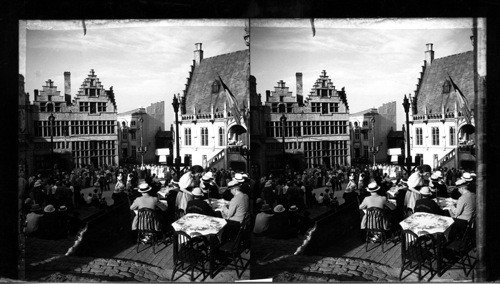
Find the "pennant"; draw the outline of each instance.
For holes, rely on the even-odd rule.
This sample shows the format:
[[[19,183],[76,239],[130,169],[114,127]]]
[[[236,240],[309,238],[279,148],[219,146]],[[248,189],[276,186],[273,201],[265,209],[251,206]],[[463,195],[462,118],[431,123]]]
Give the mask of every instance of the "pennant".
[[[228,105],[232,115],[235,120],[236,124],[242,125],[241,120],[241,113],[240,113],[236,99],[234,96],[222,80],[220,76],[219,75],[219,79],[221,83],[225,93],[226,99],[226,101]]]
[[[465,118],[467,123],[471,124],[472,113],[471,113],[467,99],[460,90],[456,84],[455,84],[450,75],[448,75],[457,97],[457,101],[464,117]]]

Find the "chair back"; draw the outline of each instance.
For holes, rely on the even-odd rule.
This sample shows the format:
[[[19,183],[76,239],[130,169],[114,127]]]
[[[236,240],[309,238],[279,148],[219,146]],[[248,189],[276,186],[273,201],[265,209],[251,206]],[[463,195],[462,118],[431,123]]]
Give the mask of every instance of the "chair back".
[[[365,228],[371,230],[388,230],[390,229],[390,225],[388,219],[385,215],[384,211],[380,208],[372,207],[373,208],[368,208],[366,212],[366,223]]]
[[[243,244],[245,240],[249,234],[250,221],[251,217],[249,213],[246,213],[244,217],[240,226],[240,228],[234,242],[233,246],[232,251],[243,251]]]
[[[460,250],[467,251],[475,247],[475,225],[476,213],[474,212],[471,217],[467,224],[467,226],[461,238],[460,243]]]
[[[182,231],[174,231],[173,254],[174,263],[178,261],[189,264],[194,264],[202,260],[206,254],[203,253],[206,252],[206,247],[202,238],[198,236],[196,237],[192,237],[186,233]]]
[[[138,210],[137,225],[137,229],[141,231],[149,231],[156,232],[161,230],[160,225],[160,223],[156,215],[156,213],[154,209],[146,208],[142,208]]]
[[[435,255],[435,240],[433,236],[429,235],[417,236],[413,231],[409,230],[403,230],[401,240],[401,250],[402,258],[405,259],[416,260],[414,261],[422,262],[427,259],[431,258]]]

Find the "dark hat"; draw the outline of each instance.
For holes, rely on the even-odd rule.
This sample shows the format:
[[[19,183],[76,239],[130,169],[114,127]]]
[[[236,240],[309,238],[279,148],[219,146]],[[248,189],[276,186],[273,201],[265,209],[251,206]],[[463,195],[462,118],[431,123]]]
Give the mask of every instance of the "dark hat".
[[[38,212],[42,211],[42,209],[40,205],[38,204],[33,204],[31,207],[30,211],[33,212]]]
[[[268,212],[272,211],[272,209],[270,205],[268,204],[263,204],[261,208],[261,212]]]

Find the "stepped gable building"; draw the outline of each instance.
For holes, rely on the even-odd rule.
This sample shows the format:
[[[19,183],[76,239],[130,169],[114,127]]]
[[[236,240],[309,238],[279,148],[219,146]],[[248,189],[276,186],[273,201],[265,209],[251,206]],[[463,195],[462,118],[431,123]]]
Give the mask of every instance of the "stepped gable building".
[[[43,89],[34,91],[34,99],[32,107],[34,155],[34,168],[38,170],[50,170],[53,166],[62,171],[87,165],[98,167],[104,165],[118,165],[117,145],[118,143],[116,125],[116,105],[113,88],[106,91],[92,68],[80,88],[76,96],[72,101],[71,90],[70,72],[64,72],[64,95],[58,90],[53,81],[49,79]],[[53,126],[49,119],[53,115]]]
[[[191,165],[200,165],[205,168],[230,168],[234,170],[243,171],[247,170],[247,159],[241,153],[241,149],[248,149],[249,143],[248,127],[249,101],[249,50],[243,50],[207,58],[203,57],[202,43],[195,44],[194,58],[185,89],[180,97],[180,124],[179,128],[180,144],[180,156]],[[236,124],[225,94],[224,89],[220,81],[219,76],[235,97],[241,116],[241,125]]]
[[[295,97],[282,80],[274,87],[274,91],[266,91],[266,98],[264,111],[265,129],[265,146],[266,167],[265,171],[276,169],[300,170],[317,166],[335,167],[339,165],[350,165],[351,159],[349,124],[349,110],[345,91],[336,89],[325,70],[323,70],[313,86],[308,97],[304,99],[302,91],[303,86],[302,79],[302,73],[296,73],[296,82],[297,91]]]
[[[425,52],[425,59],[417,86],[413,96],[410,96],[412,116],[410,120],[411,154],[416,160],[434,167],[440,167],[473,169],[475,165],[475,136],[474,117],[471,118],[471,124],[468,124],[457,101],[457,98],[449,76],[467,99],[470,110],[474,114],[474,56],[472,51],[456,54],[441,58],[434,59],[433,43],[429,43]]]
[[[385,103],[378,108],[372,108],[360,112],[354,113],[349,116],[352,141],[351,147],[352,151],[351,155],[353,163],[373,163],[373,156],[375,152],[375,163],[386,163],[390,162],[390,158],[387,153],[389,148],[388,137],[389,133],[396,128],[396,102]]]
[[[149,106],[145,108],[144,107],[133,109],[133,110],[117,114],[118,125],[119,149],[119,157],[120,163],[145,163],[147,164],[159,162],[156,152],[156,148],[164,148],[157,144],[156,136],[165,131],[165,104],[162,100],[161,102],[153,103]],[[144,151],[141,154],[141,138]]]

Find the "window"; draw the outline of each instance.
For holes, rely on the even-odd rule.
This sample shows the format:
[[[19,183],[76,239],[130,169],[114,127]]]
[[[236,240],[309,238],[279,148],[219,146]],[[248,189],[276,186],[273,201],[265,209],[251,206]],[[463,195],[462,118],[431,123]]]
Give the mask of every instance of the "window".
[[[270,110],[274,113],[277,113],[278,111],[278,103],[272,103],[271,108],[272,106],[272,110]]]
[[[131,133],[131,140],[136,140],[136,133],[137,132],[133,131]]]
[[[104,102],[99,102],[98,105],[98,112],[106,112],[106,103]]]
[[[322,103],[322,114],[328,114],[328,105],[330,104],[326,103]]]
[[[319,103],[311,103],[311,111],[314,112],[321,112],[321,104]]]
[[[47,103],[46,107],[47,105],[47,112],[52,112],[54,111],[54,107],[53,103]]]
[[[204,127],[202,127],[201,130],[201,146],[208,146],[208,128]]]
[[[356,129],[355,132],[355,140],[360,140],[360,133],[358,129]]]
[[[338,103],[330,103],[330,112],[333,113],[337,113],[339,110]]]
[[[224,129],[223,127],[219,127],[218,132],[219,141],[218,145],[220,146],[224,146]]]
[[[90,113],[92,113],[92,114],[97,112],[96,103],[97,102],[91,102],[90,105]]]
[[[287,103],[287,113],[292,113],[293,111],[293,103]]]
[[[368,121],[363,121],[363,127],[369,126],[368,125]]]
[[[122,140],[127,140],[128,138],[128,134],[126,130],[125,129],[122,133]]]
[[[368,146],[363,146],[363,155],[364,157],[368,157],[369,153],[368,155]]]
[[[364,140],[368,140],[368,132],[363,132],[363,138]]]
[[[80,102],[80,112],[88,112],[89,110],[89,103],[87,102]]]
[[[212,93],[219,93],[220,89],[220,84],[218,80],[215,80],[212,85]]]
[[[185,145],[187,146],[191,146],[191,129],[189,128],[185,128]]]
[[[131,156],[134,160],[136,157],[136,152],[137,154],[136,146],[131,146]]]
[[[455,136],[456,135],[455,132],[455,127],[450,127],[449,130],[450,140],[449,144],[452,145],[456,145]]]
[[[136,121],[134,120],[131,121],[131,126],[136,126]]]
[[[281,103],[280,105],[279,103],[279,111],[280,113],[284,113],[285,111],[285,104]]]
[[[437,127],[432,127],[432,145],[439,145],[439,128]]]
[[[449,80],[445,80],[442,86],[442,92],[443,94],[450,93],[451,87],[451,82]]]
[[[422,145],[423,143],[423,141],[422,128],[416,128],[416,145]]]

